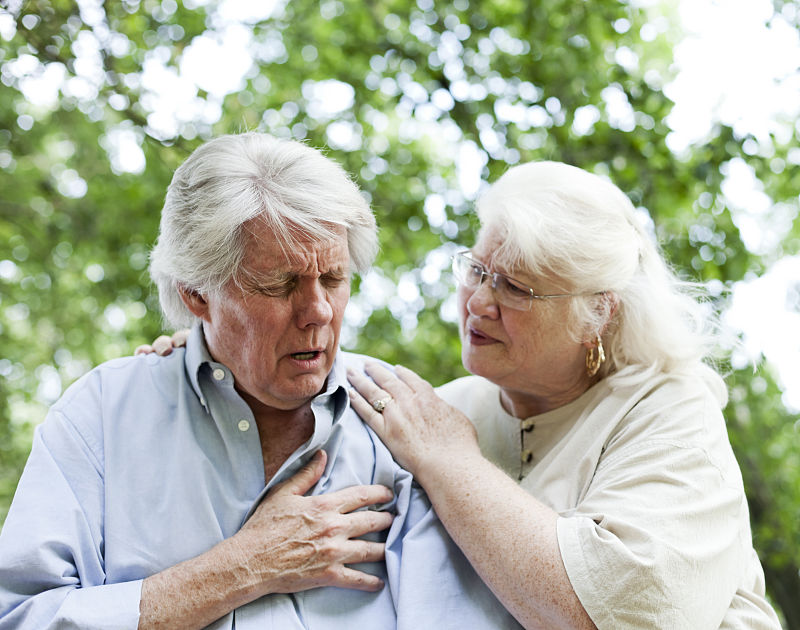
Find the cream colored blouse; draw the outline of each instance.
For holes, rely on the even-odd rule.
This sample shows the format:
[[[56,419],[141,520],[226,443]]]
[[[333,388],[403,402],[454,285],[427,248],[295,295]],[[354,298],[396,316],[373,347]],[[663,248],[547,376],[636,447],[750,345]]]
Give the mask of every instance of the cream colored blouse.
[[[606,378],[570,404],[523,421],[506,413],[500,403],[499,388],[481,377],[468,376],[442,386],[437,393],[468,416],[476,426],[482,453],[535,497],[559,513],[558,536],[561,554],[572,586],[598,629],[730,629],[773,630],[781,628],[775,613],[765,599],[763,570],[752,545],[748,511],[740,471],[729,442],[719,403],[698,376],[661,376],[642,385],[614,387],[614,378]]]

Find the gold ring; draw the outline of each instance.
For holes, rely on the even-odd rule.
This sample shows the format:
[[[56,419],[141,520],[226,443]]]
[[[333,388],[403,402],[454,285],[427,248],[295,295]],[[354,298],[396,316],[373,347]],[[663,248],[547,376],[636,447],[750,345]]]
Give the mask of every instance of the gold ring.
[[[372,405],[373,409],[378,413],[382,413],[388,403],[393,400],[392,397],[385,397],[387,398],[380,399],[373,402]]]

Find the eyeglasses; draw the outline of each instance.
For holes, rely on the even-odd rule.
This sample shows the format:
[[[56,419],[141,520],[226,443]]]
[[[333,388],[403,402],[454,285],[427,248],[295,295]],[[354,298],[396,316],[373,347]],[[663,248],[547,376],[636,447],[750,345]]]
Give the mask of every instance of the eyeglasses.
[[[524,311],[530,310],[534,299],[544,299],[570,297],[581,295],[588,295],[597,293],[558,294],[541,295],[536,294],[532,288],[501,273],[488,271],[484,265],[473,258],[471,252],[466,251],[454,255],[452,268],[455,279],[462,286],[473,291],[478,289],[483,282],[484,278],[491,278],[491,287],[498,303],[512,309]]]

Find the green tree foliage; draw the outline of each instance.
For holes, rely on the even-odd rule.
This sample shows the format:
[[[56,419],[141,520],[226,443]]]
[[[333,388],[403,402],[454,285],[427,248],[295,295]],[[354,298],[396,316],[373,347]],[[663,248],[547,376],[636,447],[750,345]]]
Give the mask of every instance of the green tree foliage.
[[[686,278],[713,280],[719,308],[734,282],[762,274],[777,258],[800,251],[800,222],[795,221],[772,251],[756,254],[746,248],[721,186],[732,160],[746,160],[782,213],[797,216],[800,170],[796,166],[797,135],[757,140],[719,124],[701,144],[679,155],[668,148],[670,101],[664,93],[677,34],[670,13],[618,0],[457,0],[440,4],[429,0],[292,0],[238,30],[251,55],[239,84],[222,91],[185,84],[182,66],[191,47],[223,38],[230,24],[216,5],[206,2],[19,0],[0,10],[0,420],[0,521],[8,507],[30,444],[32,429],[61,390],[96,363],[128,353],[163,330],[157,303],[146,273],[148,250],[156,235],[160,208],[172,171],[204,138],[253,128],[308,141],[342,163],[370,198],[381,226],[381,252],[374,272],[357,281],[343,339],[348,347],[411,367],[437,384],[462,374],[448,262],[452,251],[472,243],[475,221],[470,208],[479,189],[513,163],[534,159],[557,159],[609,175],[649,217],[669,259]],[[800,628],[799,580],[800,552],[800,471],[796,427],[767,366],[731,370],[732,398],[726,415],[751,502],[755,537],[766,571],[770,595],[783,612],[788,628]],[[178,108],[151,83],[158,72],[182,102]],[[791,20],[800,13],[782,0],[775,7]],[[38,89],[50,98],[25,98]]]

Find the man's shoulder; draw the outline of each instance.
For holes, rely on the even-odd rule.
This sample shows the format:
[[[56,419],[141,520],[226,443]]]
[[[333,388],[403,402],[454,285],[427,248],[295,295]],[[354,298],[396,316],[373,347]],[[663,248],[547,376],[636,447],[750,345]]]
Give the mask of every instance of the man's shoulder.
[[[372,362],[380,364],[389,369],[393,370],[393,366],[385,361],[368,355],[344,351],[340,351],[339,355],[343,361],[346,367],[359,371],[363,371],[365,364]]]
[[[113,359],[96,366],[69,386],[52,408],[57,411],[70,406],[85,398],[108,399],[117,396],[129,397],[144,394],[151,390],[169,391],[176,383],[177,379],[184,377],[183,349],[177,349],[168,357],[161,357],[155,354],[132,356]]]

